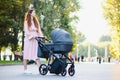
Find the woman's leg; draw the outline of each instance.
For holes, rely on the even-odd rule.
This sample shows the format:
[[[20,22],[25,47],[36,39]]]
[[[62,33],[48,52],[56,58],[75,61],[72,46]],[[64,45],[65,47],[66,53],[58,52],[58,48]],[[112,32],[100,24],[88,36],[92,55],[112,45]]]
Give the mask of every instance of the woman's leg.
[[[41,64],[40,61],[39,57],[37,60],[36,58],[36,63],[38,67],[39,68]]]
[[[27,59],[24,59],[24,63],[23,61],[24,66],[24,70],[27,70]]]
[[[27,74],[31,74],[32,72],[27,69],[27,64],[28,60],[26,59],[24,59],[24,73]]]

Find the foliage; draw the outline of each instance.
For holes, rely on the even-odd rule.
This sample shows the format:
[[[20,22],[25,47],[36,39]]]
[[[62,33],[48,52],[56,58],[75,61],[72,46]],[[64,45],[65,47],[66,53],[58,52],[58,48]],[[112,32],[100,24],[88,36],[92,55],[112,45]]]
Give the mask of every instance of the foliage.
[[[102,35],[99,40],[99,42],[104,42],[111,41],[111,36],[107,35]]]
[[[66,30],[71,33],[72,33],[72,29],[70,25],[69,25],[71,21],[77,19],[75,18],[70,18],[69,16],[71,12],[75,12],[76,11],[80,8],[79,6],[79,2],[76,0],[34,0],[33,3],[37,13],[38,13],[39,20],[42,14],[43,15],[45,16],[43,24],[43,26],[41,26],[43,31],[46,36],[50,38],[50,35],[47,33],[50,33],[53,29],[58,28],[62,28]]]
[[[105,54],[105,48],[107,45],[107,52],[108,56],[110,56],[110,52],[109,48],[110,44],[109,43],[111,42],[106,42],[102,41],[104,42],[99,42],[97,48],[98,46],[97,51],[98,49],[98,54],[99,52],[101,56],[104,56]]]
[[[45,36],[48,36],[46,37],[50,38],[50,32],[54,29],[59,27],[64,29],[71,33],[72,38],[75,39],[75,33],[72,32],[74,26],[71,26],[69,25],[71,21],[78,19],[77,16],[69,17],[69,15],[73,12],[77,11],[80,8],[78,0],[0,0],[0,33],[1,31],[0,38],[0,51],[2,47],[7,47],[9,44],[12,48],[12,51],[18,50],[17,49],[19,39],[18,38],[18,34],[22,32],[23,34],[22,38],[22,42],[24,45],[23,40],[24,36],[23,27],[24,15],[26,11],[27,11],[30,4],[31,3],[33,3],[40,22],[42,25],[41,21],[41,17],[39,16],[43,15],[45,16],[43,24],[42,30]]]
[[[80,7],[79,4],[78,0],[35,0],[33,1],[34,7],[35,9],[40,21],[42,30],[45,36],[48,36],[46,37],[50,38],[50,34],[52,30],[56,28],[60,28],[64,29],[70,33],[72,38],[73,38],[74,44],[73,43],[73,48],[72,52],[76,47],[76,40],[78,36],[80,40],[81,38],[81,41],[83,41],[84,35],[81,34],[83,33],[79,33],[79,37],[78,35],[76,36],[75,32],[72,30],[75,30],[74,26],[69,25],[73,20],[77,20],[78,19],[77,16],[74,16],[70,17],[70,14],[73,12],[78,11]],[[45,16],[43,20],[43,24],[41,20],[41,15],[44,15]]]
[[[25,9],[23,9],[27,7],[25,7],[26,3],[27,3],[29,2],[26,2],[30,0],[25,1],[23,0],[11,0],[13,1],[9,0],[2,0],[4,1],[0,1],[0,10],[1,8],[0,15],[0,32],[3,34],[0,34],[0,48],[2,48],[2,46],[6,46],[7,48],[8,44],[14,45],[12,46],[12,50],[16,50],[16,46],[18,45],[18,34],[22,29],[23,31],[22,27],[23,27],[22,23],[23,25],[23,18]]]
[[[4,65],[17,64],[22,64],[22,61],[18,60],[19,61],[0,61],[0,65]]]
[[[26,7],[30,2],[30,0],[2,0],[4,1],[0,0],[0,11],[1,9],[0,14],[0,33],[1,31],[0,38],[0,51],[2,47],[7,47],[9,44],[12,48],[12,51],[15,51],[17,48],[18,43],[19,39],[18,41],[18,36],[19,32],[23,31],[23,24],[24,12],[25,12],[27,8]]]
[[[78,45],[84,41],[85,41],[86,38],[85,35],[75,29],[75,27],[72,27],[72,33],[74,33],[70,35],[73,37],[74,45],[73,43],[72,54],[74,51],[75,50],[77,49],[77,45]]]
[[[120,59],[120,0],[104,0],[104,2],[102,6],[103,7],[105,19],[107,20],[109,25],[111,25],[112,30],[111,31],[111,35],[112,41],[110,47],[110,52],[113,56],[114,54],[114,57],[119,57]]]
[[[109,46],[107,42],[100,42],[99,44],[95,45],[87,42],[81,42],[78,47],[78,55],[81,56],[82,55],[86,57],[88,56],[88,49],[89,43],[90,45],[90,53],[91,57],[95,57],[96,55],[96,51],[97,49],[98,56],[104,57],[105,55],[105,48],[107,45],[107,52],[108,56],[110,56],[109,51],[110,53],[109,48]],[[75,55],[77,52],[77,50],[75,50],[74,53]]]

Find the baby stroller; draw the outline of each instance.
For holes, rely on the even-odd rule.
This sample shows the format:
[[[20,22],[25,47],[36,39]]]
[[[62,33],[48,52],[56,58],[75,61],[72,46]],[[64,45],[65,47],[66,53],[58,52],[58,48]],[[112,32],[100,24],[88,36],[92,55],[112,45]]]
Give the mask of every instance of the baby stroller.
[[[38,57],[43,58],[47,58],[48,60],[48,64],[41,64],[40,68],[39,66],[39,71],[41,75],[46,75],[48,71],[51,73],[53,73],[57,75],[60,74],[63,76],[65,76],[67,73],[68,70],[69,75],[72,76],[75,74],[75,70],[74,61],[72,60],[68,57],[68,53],[71,51],[73,43],[69,33],[62,29],[56,28],[58,29],[53,30],[51,33],[52,42],[47,42],[49,43],[44,42],[46,41],[46,38],[41,38],[39,37],[35,39],[38,41],[39,48],[38,46]],[[67,68],[67,67],[69,63],[69,68]],[[47,41],[49,41],[48,39]]]

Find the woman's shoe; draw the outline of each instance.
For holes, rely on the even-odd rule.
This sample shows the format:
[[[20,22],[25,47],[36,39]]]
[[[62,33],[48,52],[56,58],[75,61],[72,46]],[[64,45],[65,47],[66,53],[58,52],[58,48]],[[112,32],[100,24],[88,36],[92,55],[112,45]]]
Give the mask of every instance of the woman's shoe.
[[[24,70],[24,74],[32,74],[32,72],[28,70]]]

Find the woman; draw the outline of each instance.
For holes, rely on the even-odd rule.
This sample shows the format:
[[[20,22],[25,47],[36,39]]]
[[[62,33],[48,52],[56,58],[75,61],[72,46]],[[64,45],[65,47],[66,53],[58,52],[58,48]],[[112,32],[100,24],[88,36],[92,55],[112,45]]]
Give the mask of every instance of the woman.
[[[24,25],[24,30],[25,34],[24,43],[24,52],[23,56],[24,62],[24,73],[30,73],[27,68],[27,64],[28,60],[35,60],[37,64],[38,68],[39,68],[40,64],[40,61],[38,57],[37,56],[38,43],[37,42],[35,39],[35,37],[42,37],[43,36],[41,31],[39,22],[37,18],[34,10],[30,10],[25,14]]]

